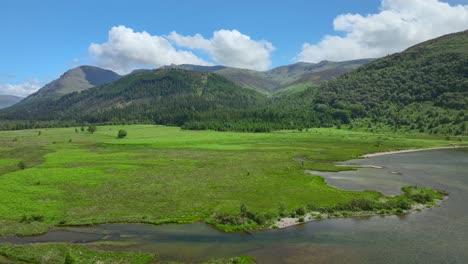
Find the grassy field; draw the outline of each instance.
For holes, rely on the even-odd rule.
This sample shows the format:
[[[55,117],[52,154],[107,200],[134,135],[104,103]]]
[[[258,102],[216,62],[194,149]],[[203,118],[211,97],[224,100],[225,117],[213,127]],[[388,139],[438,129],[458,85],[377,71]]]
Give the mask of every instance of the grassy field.
[[[5,264],[28,264],[32,263],[51,264],[70,264],[74,263],[79,264],[147,264],[151,263],[164,264],[183,264],[178,262],[167,262],[158,260],[158,256],[140,253],[111,252],[107,251],[95,250],[92,245],[87,247],[83,246],[65,244],[61,243],[44,243],[46,244],[24,245],[0,244],[0,263]],[[207,260],[204,264],[252,264],[256,263],[255,259],[248,257],[236,257],[232,258]]]
[[[206,220],[214,213],[238,213],[240,205],[245,204],[252,212],[277,214],[281,205],[289,210],[313,204],[318,207],[333,206],[356,199],[378,200],[382,195],[373,191],[359,192],[339,190],[325,184],[322,178],[303,173],[305,169],[334,171],[348,169],[335,166],[330,162],[355,158],[365,153],[400,149],[429,147],[464,143],[433,138],[387,134],[375,134],[334,129],[312,129],[303,132],[293,131],[284,131],[272,133],[241,133],[202,131],[185,131],[175,127],[143,125],[98,127],[97,133],[82,132],[73,128],[64,128],[0,132],[0,231],[0,235],[27,235],[45,232],[54,226],[94,224],[116,222],[142,222],[147,223],[190,222]],[[118,129],[124,129],[129,133],[125,139],[117,139]],[[304,158],[312,162],[298,162],[293,158]]]

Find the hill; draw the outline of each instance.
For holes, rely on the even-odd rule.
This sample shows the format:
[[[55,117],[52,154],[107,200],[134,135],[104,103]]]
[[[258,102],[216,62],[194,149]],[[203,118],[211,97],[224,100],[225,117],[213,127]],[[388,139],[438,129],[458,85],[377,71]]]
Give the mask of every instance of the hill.
[[[71,93],[84,91],[92,87],[103,85],[114,81],[120,78],[121,76],[112,71],[92,66],[80,66],[67,71],[57,79],[47,84],[36,92],[30,95],[18,103],[5,109],[4,112],[9,114],[5,116],[16,116],[16,113],[25,112],[24,116],[28,116],[28,113],[39,111],[39,112],[44,110],[45,106],[58,100],[63,96]]]
[[[379,126],[388,126],[395,129],[402,128],[424,132],[462,135],[467,133],[468,110],[468,31],[445,36],[419,44],[400,53],[394,54],[374,61],[350,73],[321,85],[319,94],[315,88],[308,89],[299,95],[303,101],[304,106],[302,110],[312,112],[318,124],[325,126],[348,124],[355,119],[354,125],[364,125],[368,127]],[[296,100],[293,96],[286,101]]]
[[[140,122],[176,125],[181,126],[188,122],[222,120],[236,114],[236,112],[262,105],[266,100],[265,96],[253,90],[242,88],[221,76],[212,73],[174,69],[160,69],[139,72],[125,76],[118,80],[109,84],[92,88],[79,92],[74,92],[63,96],[58,99],[48,101],[38,104],[33,108],[25,108],[21,111],[4,111],[3,118],[14,120],[25,120],[46,121],[57,120],[68,121],[72,120],[81,123]]]
[[[0,109],[8,107],[13,105],[19,102],[23,99],[25,98],[21,97],[20,97],[12,95],[0,95]]]
[[[35,93],[29,96],[25,101],[26,102],[32,99],[48,97],[57,97],[74,92],[77,92],[85,90],[95,86],[106,84],[116,80],[120,78],[120,75],[112,71],[92,66],[80,66],[66,72],[56,80],[46,85]]]
[[[290,86],[295,86],[299,84],[306,86],[315,85],[328,80],[341,76],[341,75],[368,63],[374,59],[363,59],[350,61],[338,62],[323,61],[319,63],[309,63],[301,62],[289,65],[277,67],[271,70],[262,72],[258,71],[221,66],[204,66],[184,64],[185,65],[171,65],[166,67],[171,68],[175,68],[216,73],[241,86],[262,92],[268,94],[274,93],[282,89],[287,88],[291,90]]]

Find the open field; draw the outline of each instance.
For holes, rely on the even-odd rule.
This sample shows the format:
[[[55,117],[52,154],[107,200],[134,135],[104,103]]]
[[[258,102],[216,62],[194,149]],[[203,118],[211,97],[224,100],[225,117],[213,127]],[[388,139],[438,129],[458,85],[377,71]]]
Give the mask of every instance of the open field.
[[[288,131],[255,134],[205,131],[185,131],[175,127],[143,125],[99,127],[95,134],[67,128],[32,130],[0,132],[0,235],[12,234],[23,235],[42,233],[55,226],[66,225],[82,225],[115,222],[142,222],[149,223],[190,222],[206,220],[214,213],[238,213],[240,205],[244,204],[253,212],[267,214],[277,214],[281,205],[290,210],[312,204],[318,207],[330,207],[356,199],[378,200],[381,194],[372,191],[358,192],[339,190],[325,184],[322,178],[305,174],[304,169],[337,171],[350,168],[337,167],[329,162],[356,158],[363,154],[391,150],[434,147],[461,143],[429,138],[418,139],[389,134],[374,134],[333,129],[312,129],[306,132]],[[127,138],[117,139],[117,131],[122,128],[128,132]],[[300,162],[293,160],[299,157],[312,162]]]

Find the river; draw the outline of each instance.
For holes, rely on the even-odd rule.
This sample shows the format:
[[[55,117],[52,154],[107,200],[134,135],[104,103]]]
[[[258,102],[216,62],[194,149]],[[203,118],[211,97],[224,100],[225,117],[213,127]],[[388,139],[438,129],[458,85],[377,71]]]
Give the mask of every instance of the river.
[[[344,164],[371,165],[382,166],[383,168],[361,168],[356,171],[333,173],[319,173],[330,184],[339,188],[354,190],[377,190],[389,195],[399,194],[401,186],[414,185],[441,189],[449,192],[449,197],[441,206],[403,216],[377,216],[361,218],[326,219],[278,230],[259,231],[252,234],[238,233],[223,233],[202,223],[179,225],[111,224],[92,227],[83,227],[54,230],[44,235],[33,237],[0,237],[0,242],[28,243],[47,242],[64,242],[85,243],[102,241],[124,242],[120,246],[113,245],[99,246],[105,249],[159,253],[162,260],[173,260],[195,262],[213,258],[247,255],[257,258],[258,263],[468,263],[468,152],[465,148],[456,150],[438,150],[381,156],[365,159],[348,161]]]

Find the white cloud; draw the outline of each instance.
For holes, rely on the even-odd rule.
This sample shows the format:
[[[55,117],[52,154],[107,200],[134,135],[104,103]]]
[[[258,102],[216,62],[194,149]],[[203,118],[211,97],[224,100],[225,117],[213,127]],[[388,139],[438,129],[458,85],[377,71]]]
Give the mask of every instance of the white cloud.
[[[339,61],[363,58],[381,57],[392,53],[399,52],[415,44],[449,33],[466,30],[468,26],[468,5],[460,5],[452,6],[438,0],[382,0],[379,13],[364,16],[359,14],[344,14],[334,18],[334,30],[344,32],[344,36],[327,35],[319,42],[314,44],[308,43],[304,44],[301,51],[295,59],[299,61],[316,62],[323,60]]]
[[[40,81],[35,79],[27,81],[26,81],[20,84],[14,84],[0,83],[0,94],[14,95],[24,97],[35,92],[41,87],[40,85]]]
[[[162,36],[153,36],[146,32],[134,32],[133,29],[123,26],[112,27],[109,33],[108,42],[100,44],[93,43],[89,46],[88,51],[95,61],[97,65],[114,70],[120,73],[127,73],[138,67],[151,66],[157,67],[170,64],[181,64],[186,63],[204,65],[210,65],[210,63],[206,62],[189,51],[179,50],[173,47],[169,40]]]
[[[206,39],[199,34],[192,36],[183,36],[175,32],[171,33],[168,38],[173,41],[179,46],[194,49],[198,49],[206,52],[218,64],[235,67],[257,70],[267,70],[271,64],[270,54],[274,49],[273,45],[269,42],[264,40],[256,41],[236,30],[220,30],[214,32],[211,39]]]
[[[256,41],[236,30],[224,30],[214,31],[212,39],[205,39],[202,35],[198,34],[191,36],[182,36],[173,31],[169,36],[159,35],[151,35],[145,31],[141,32],[136,32],[132,29],[124,26],[111,27],[107,42],[101,44],[93,43],[88,48],[89,53],[97,65],[103,67],[115,70],[120,73],[127,73],[134,69],[147,66],[156,67],[172,64],[184,64],[213,65],[213,63],[229,66],[261,70],[267,70],[271,64],[270,55],[274,49],[272,44],[266,41]],[[206,53],[209,57],[211,61],[207,61],[194,54],[191,50],[200,50]]]

